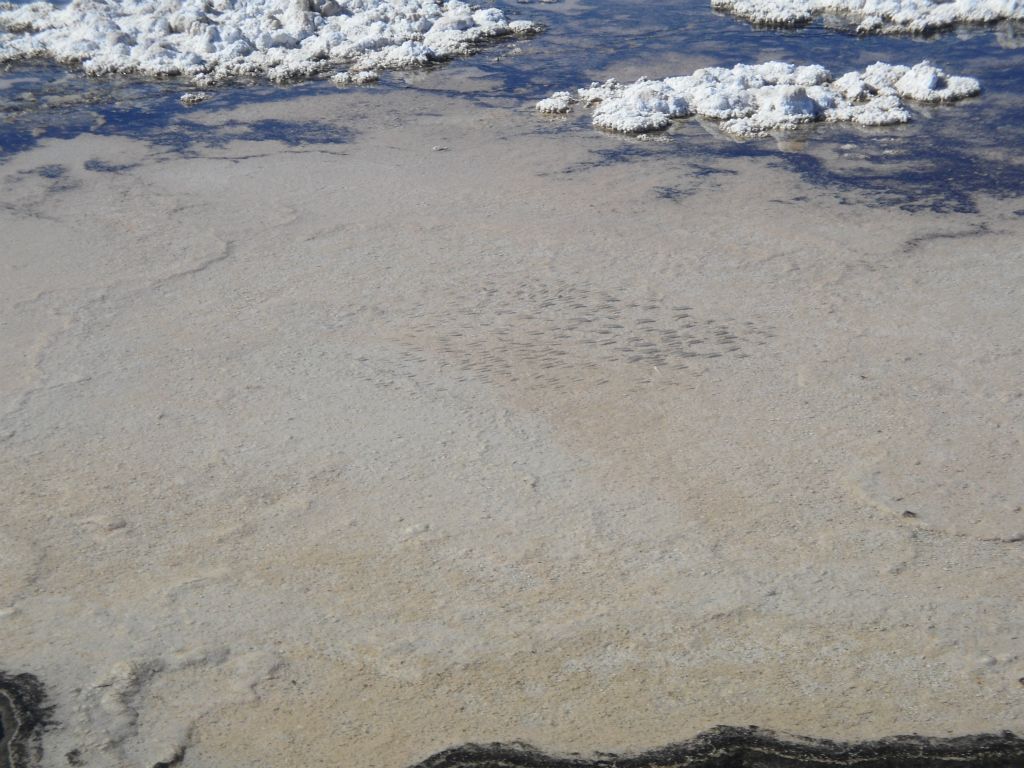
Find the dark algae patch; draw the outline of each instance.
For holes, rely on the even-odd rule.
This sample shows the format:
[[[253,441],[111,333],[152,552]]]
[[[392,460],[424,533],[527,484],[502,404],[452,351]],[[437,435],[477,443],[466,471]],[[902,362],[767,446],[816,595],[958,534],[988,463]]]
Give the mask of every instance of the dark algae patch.
[[[688,740],[634,755],[600,753],[585,758],[578,753],[552,755],[522,743],[468,744],[439,751],[411,768],[844,768],[1024,768],[1024,740],[1010,732],[943,738],[895,736],[872,741],[848,742],[813,739],[751,727],[718,726]],[[42,756],[42,733],[53,721],[43,686],[34,675],[0,673],[0,768],[30,768],[39,764]],[[159,763],[153,768],[168,768],[184,760],[183,749],[169,761]],[[68,765],[83,765],[78,749],[65,755]]]
[[[27,768],[36,764],[42,755],[41,735],[45,727],[51,723],[52,707],[47,705],[45,691],[39,680],[30,674],[11,675],[0,671],[0,768]]]
[[[874,741],[848,743],[783,735],[760,729],[719,726],[684,742],[632,756],[623,756],[601,753],[590,759],[576,755],[552,756],[523,744],[464,745],[437,753],[411,768],[839,768],[845,766],[860,768],[943,768],[948,765],[966,768],[1021,768],[1024,764],[1024,741],[1011,733],[968,736],[942,739],[913,736],[896,736]]]

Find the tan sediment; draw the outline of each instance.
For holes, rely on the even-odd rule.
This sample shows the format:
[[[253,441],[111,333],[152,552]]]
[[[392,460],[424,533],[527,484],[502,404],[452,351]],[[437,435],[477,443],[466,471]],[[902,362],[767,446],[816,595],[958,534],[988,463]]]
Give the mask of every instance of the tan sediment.
[[[949,734],[1022,728],[1021,487],[1021,220],[1007,203],[984,200],[979,214],[942,215],[846,204],[759,160],[713,160],[726,173],[697,176],[684,156],[658,155],[587,169],[590,151],[622,140],[588,133],[537,134],[529,111],[483,110],[438,96],[340,93],[335,97],[191,116],[206,120],[301,117],[352,122],[351,144],[295,147],[246,141],[180,158],[125,139],[77,138],[20,154],[1,168],[3,255],[0,464],[5,490],[0,636],[6,666],[38,675],[50,687],[62,725],[46,735],[48,766],[75,748],[93,765],[152,765],[181,753],[184,766],[402,766],[461,741],[524,740],[552,750],[640,749],[687,737],[716,723],[754,724],[825,737],[871,738],[893,733]],[[117,175],[84,170],[88,159],[138,166]],[[60,184],[31,170],[62,164]],[[671,186],[695,192],[666,200],[654,192]]]

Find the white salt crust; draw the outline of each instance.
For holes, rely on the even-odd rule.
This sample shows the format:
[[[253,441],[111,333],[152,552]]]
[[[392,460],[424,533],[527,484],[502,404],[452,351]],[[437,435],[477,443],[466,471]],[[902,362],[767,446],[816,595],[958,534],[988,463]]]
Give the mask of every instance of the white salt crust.
[[[191,106],[206,101],[210,98],[210,94],[200,91],[183,93],[179,98],[180,101],[187,106]]]
[[[695,115],[721,120],[720,128],[735,135],[755,135],[817,121],[847,121],[866,126],[906,123],[912,118],[902,99],[930,102],[952,102],[981,92],[977,79],[947,75],[926,60],[912,67],[877,62],[862,71],[849,72],[836,79],[821,65],[801,66],[780,62],[699,69],[691,75],[660,80],[641,79],[627,86],[613,80],[578,89],[578,97],[562,90],[536,104],[538,112],[567,113],[577,101],[594,108],[593,124],[599,128],[637,134],[667,128],[672,119]]]
[[[379,73],[375,70],[363,70],[361,71],[344,71],[337,73],[331,77],[332,82],[342,85],[363,85],[373,83],[379,81]]]
[[[541,112],[550,113],[565,113],[569,112],[573,104],[579,101],[570,92],[562,91],[553,93],[550,97],[538,101],[536,105],[536,109]]]
[[[404,68],[471,53],[476,45],[485,39],[535,31],[535,25],[527,21],[510,21],[496,8],[477,9],[459,0],[74,0],[63,8],[44,1],[22,6],[0,1],[0,63],[36,56],[79,67],[89,74],[129,73],[150,76],[189,76],[200,86],[237,77],[264,77],[276,81],[302,78],[337,69],[354,72]]]
[[[1024,20],[1024,0],[761,0],[711,0],[712,7],[759,24],[793,26],[807,23],[816,17],[826,15],[845,17],[857,25],[858,31],[865,33],[922,33],[961,24],[985,24],[1005,20]]]

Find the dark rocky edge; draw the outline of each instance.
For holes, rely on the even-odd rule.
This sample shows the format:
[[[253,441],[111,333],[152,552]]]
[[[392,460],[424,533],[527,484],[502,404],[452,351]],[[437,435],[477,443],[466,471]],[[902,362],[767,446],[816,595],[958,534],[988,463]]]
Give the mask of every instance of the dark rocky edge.
[[[38,763],[42,753],[41,739],[43,730],[51,723],[52,707],[48,706],[43,686],[37,678],[29,674],[10,675],[0,670],[0,768],[28,768]]]
[[[964,768],[1024,768],[1024,740],[1009,732],[940,739],[915,736],[895,736],[873,741],[850,743],[804,738],[760,729],[719,726],[696,736],[690,740],[640,754],[625,756],[602,753],[587,758],[574,754],[562,756],[548,755],[526,744],[472,744],[443,750],[411,768],[839,768],[846,765],[861,768],[944,768],[949,765]]]
[[[687,741],[635,755],[599,753],[587,758],[575,753],[554,756],[522,743],[469,744],[441,751],[410,768],[840,768],[844,766],[866,768],[1024,768],[1024,740],[1010,732],[946,738],[895,736],[878,740],[853,743],[812,739],[751,727],[718,726]],[[31,768],[42,759],[42,732],[52,724],[53,707],[49,705],[41,682],[31,674],[11,675],[0,670],[0,768]]]

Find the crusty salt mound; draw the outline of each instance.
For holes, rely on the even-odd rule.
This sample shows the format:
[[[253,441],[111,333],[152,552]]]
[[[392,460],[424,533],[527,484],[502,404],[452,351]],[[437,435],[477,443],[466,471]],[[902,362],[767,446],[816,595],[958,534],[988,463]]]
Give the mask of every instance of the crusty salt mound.
[[[536,109],[541,112],[552,113],[565,113],[570,111],[572,106],[577,100],[571,93],[564,91],[560,91],[545,99],[540,100],[536,105]]]
[[[89,74],[129,73],[150,76],[189,76],[199,85],[237,77],[264,77],[277,81],[307,77],[331,70],[358,72],[409,67],[471,53],[482,40],[535,30],[532,22],[510,21],[496,8],[476,9],[460,0],[75,0],[64,7],[41,1],[22,6],[0,1],[0,63],[31,57],[44,57],[80,67]]]
[[[835,16],[847,18],[863,33],[923,33],[962,24],[985,24],[1005,20],[1024,20],[1024,1],[1020,0],[711,0],[712,7],[758,24],[782,26],[795,26],[805,24],[819,16]]]
[[[817,121],[846,121],[869,126],[909,122],[911,116],[902,99],[930,102],[951,102],[980,93],[979,81],[966,77],[950,76],[926,61],[911,67],[876,63],[861,71],[849,72],[836,79],[823,66],[801,66],[780,62],[696,70],[692,75],[655,80],[641,79],[627,86],[613,80],[579,89],[576,96],[562,90],[536,104],[538,112],[565,113],[576,103],[594,107],[593,125],[605,129],[635,134],[667,128],[672,119],[695,115],[721,120],[721,129],[736,135],[756,135]]]
[[[184,92],[179,98],[180,102],[187,106],[192,106],[206,101],[211,97],[208,93],[201,91]]]

